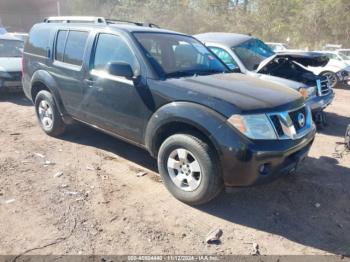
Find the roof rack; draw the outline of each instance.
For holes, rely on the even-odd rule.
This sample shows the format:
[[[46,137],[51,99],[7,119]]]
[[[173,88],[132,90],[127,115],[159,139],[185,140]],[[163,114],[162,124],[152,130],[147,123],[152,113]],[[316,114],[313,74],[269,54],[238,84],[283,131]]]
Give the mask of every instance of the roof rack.
[[[152,23],[136,22],[131,21],[114,19],[110,19],[110,18],[106,19],[102,17],[84,16],[55,16],[53,17],[48,17],[44,19],[44,23],[85,23],[106,24],[132,24],[138,26],[150,27],[155,28],[161,28],[157,25]]]
[[[48,17],[44,19],[44,22],[47,23],[104,23],[105,25],[106,21],[103,17],[81,16],[55,16],[53,17]]]
[[[159,26],[153,23],[141,22],[137,22],[125,20],[111,19],[107,18],[109,19],[105,19],[106,23],[111,24],[120,24],[118,23],[125,24],[133,24],[139,26],[149,27],[156,28],[160,28]]]

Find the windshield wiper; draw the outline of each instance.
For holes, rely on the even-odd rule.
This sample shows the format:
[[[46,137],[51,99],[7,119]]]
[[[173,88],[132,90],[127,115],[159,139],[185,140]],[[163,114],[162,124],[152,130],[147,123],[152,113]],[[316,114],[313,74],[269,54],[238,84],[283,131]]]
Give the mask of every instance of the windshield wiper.
[[[204,70],[196,72],[196,75],[205,75],[218,74],[225,73],[225,71],[208,70],[207,70]]]
[[[167,73],[166,76],[167,77],[169,78],[174,77],[180,77],[193,76],[197,73],[196,72],[190,71],[174,71],[176,72]]]

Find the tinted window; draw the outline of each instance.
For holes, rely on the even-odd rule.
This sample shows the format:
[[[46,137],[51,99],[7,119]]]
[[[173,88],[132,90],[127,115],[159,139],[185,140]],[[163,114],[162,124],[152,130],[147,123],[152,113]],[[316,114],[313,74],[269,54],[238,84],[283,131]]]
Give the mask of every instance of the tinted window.
[[[247,69],[251,71],[257,69],[260,63],[267,58],[275,54],[274,53],[265,43],[264,44],[261,40],[255,39],[251,39],[237,46],[233,47],[232,48],[238,57],[240,59]]]
[[[65,44],[68,33],[68,31],[59,31],[57,36],[56,45],[55,59],[63,62],[63,59]]]
[[[63,62],[79,66],[82,65],[83,58],[85,47],[87,40],[88,36],[88,32],[76,31],[69,31],[69,32],[65,49],[63,58]]]
[[[98,70],[105,69],[106,65],[111,62],[125,62],[131,65],[134,71],[134,73],[137,68],[137,61],[135,56],[122,38],[118,36],[109,34],[99,34],[98,40],[95,53],[94,64],[94,68]]]
[[[30,33],[30,36],[26,46],[26,52],[27,52],[42,56],[47,56],[47,51],[49,47],[49,41],[50,33],[49,29],[45,28],[35,27],[35,25]]]
[[[226,72],[227,68],[220,60],[213,56],[211,52],[202,44],[194,38],[182,35],[162,33],[135,33],[134,35],[142,46],[145,53],[150,62],[158,72],[168,77],[181,77],[199,74],[205,75]]]
[[[232,70],[238,67],[235,61],[229,53],[225,50],[221,48],[217,47],[210,47],[210,48],[225,64]]]

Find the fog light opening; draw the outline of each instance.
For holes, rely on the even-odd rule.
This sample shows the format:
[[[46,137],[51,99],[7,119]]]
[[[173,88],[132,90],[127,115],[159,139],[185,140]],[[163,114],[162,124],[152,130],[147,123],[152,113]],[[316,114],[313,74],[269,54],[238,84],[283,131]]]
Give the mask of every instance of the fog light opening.
[[[260,175],[263,175],[264,176],[269,174],[270,173],[271,165],[272,164],[266,163],[263,164],[259,166],[259,171]]]

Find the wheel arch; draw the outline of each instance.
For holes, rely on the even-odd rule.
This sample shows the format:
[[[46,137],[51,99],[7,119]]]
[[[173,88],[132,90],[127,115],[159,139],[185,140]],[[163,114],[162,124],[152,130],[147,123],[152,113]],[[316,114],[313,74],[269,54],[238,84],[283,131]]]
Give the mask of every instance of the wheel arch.
[[[219,156],[220,152],[220,147],[215,138],[215,131],[217,131],[223,123],[224,117],[218,113],[204,106],[198,104],[187,102],[173,102],[162,107],[155,112],[148,123],[145,133],[145,145],[152,156],[156,157],[161,144],[170,136],[178,133],[193,134],[197,136],[212,147]]]
[[[58,85],[55,79],[46,71],[42,70],[37,70],[33,75],[31,79],[31,86],[30,93],[32,101],[35,102],[36,95],[40,92],[40,91],[45,90],[51,93],[53,97],[59,111],[62,116],[64,116],[68,115],[64,107],[60,94],[58,90]]]

